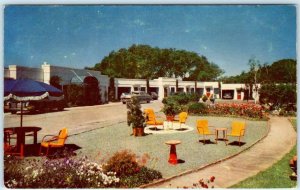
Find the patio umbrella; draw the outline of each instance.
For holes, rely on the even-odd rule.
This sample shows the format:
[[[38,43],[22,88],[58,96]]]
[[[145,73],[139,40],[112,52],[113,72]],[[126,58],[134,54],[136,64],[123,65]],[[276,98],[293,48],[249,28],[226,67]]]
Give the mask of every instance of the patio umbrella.
[[[63,92],[60,90],[52,86],[45,83],[40,82],[28,79],[21,79],[17,80],[11,79],[5,79],[4,82],[4,100],[6,100],[13,99],[21,102],[21,119],[20,124],[22,128],[23,114],[23,102],[30,101],[36,101],[44,99],[48,97],[49,99],[53,98],[54,99],[62,99],[63,97]]]

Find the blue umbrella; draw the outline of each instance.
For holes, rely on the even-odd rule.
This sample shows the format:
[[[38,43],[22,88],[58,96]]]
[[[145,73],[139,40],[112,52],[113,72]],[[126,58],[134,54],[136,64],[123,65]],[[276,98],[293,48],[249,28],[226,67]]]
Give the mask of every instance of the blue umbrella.
[[[23,102],[28,101],[34,101],[41,100],[47,97],[55,97],[59,98],[59,97],[63,98],[63,92],[60,90],[52,86],[45,83],[40,82],[28,79],[21,79],[17,80],[11,79],[5,79],[4,82],[4,100],[14,99],[21,102],[21,126],[22,128],[23,112]]]

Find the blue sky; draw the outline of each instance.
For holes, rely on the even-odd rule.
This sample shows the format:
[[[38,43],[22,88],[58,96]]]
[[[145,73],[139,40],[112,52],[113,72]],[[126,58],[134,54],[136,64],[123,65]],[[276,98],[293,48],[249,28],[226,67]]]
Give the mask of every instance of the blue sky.
[[[296,59],[296,6],[284,5],[262,5],[258,6],[242,5],[215,5],[207,6],[187,5],[125,6],[32,6],[7,6],[4,10],[4,67],[13,64],[34,67],[39,67],[44,61],[54,65],[78,68],[92,67],[112,51],[116,51],[121,48],[127,48],[133,44],[147,44],[153,47],[183,49],[196,52],[207,57],[209,61],[213,62],[226,71],[225,75],[235,75],[248,70],[248,60],[254,57],[262,63],[269,63],[286,58]]]

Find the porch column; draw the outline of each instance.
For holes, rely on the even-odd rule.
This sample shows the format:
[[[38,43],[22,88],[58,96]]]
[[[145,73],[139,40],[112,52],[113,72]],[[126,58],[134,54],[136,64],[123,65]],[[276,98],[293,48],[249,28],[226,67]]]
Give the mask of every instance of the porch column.
[[[49,84],[50,84],[50,79],[51,75],[50,71],[51,73],[50,66],[50,65],[45,62],[44,63],[42,66],[43,74],[43,82]]]
[[[118,87],[116,85],[115,90],[115,99],[119,100],[120,97],[118,97]]]
[[[17,79],[17,66],[15,65],[9,65],[9,77],[15,79]]]

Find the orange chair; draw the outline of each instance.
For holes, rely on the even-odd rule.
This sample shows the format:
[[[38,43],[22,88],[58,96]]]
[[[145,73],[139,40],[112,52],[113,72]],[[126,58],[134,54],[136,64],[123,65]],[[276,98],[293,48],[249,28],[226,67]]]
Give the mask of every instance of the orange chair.
[[[155,125],[155,127],[157,127],[156,125],[163,125],[163,120],[157,120],[157,118],[153,110],[154,109],[148,108],[144,110],[144,111],[146,118],[146,124],[149,125]]]
[[[231,130],[230,134],[227,135],[229,136],[238,137],[239,139],[239,147],[241,144],[241,138],[245,135],[245,131],[246,125],[245,127],[245,122],[235,121],[232,122]]]
[[[20,155],[20,153],[16,151],[17,146],[15,145],[17,144],[13,145],[11,143],[11,139],[17,139],[14,137],[12,137],[14,134],[12,130],[4,130],[4,154],[7,155]]]
[[[186,120],[187,120],[188,114],[187,112],[183,112],[179,113],[179,120],[176,120],[172,122],[175,123],[179,123],[180,124],[180,128],[181,128],[181,124],[185,124]]]
[[[197,120],[197,130],[199,134],[203,136],[203,142],[205,145],[206,139],[206,137],[209,135],[215,135],[215,133],[212,133],[209,129],[208,124],[208,120]]]
[[[61,129],[58,135],[59,136],[51,135],[47,135],[43,137],[40,148],[39,154],[41,154],[42,150],[43,147],[47,149],[46,153],[46,157],[48,155],[50,147],[51,148],[59,148],[64,147],[66,139],[67,139],[68,135],[68,133],[67,128],[62,128],[64,129]]]

